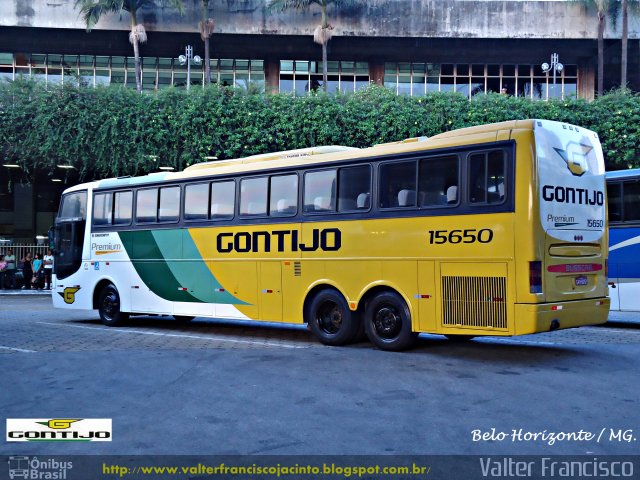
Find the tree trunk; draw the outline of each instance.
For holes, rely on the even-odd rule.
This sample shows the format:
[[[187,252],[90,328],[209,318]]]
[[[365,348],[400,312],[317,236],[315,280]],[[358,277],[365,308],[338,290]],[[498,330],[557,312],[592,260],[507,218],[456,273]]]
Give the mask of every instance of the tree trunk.
[[[604,62],[604,40],[605,16],[604,12],[598,11],[598,55],[597,78],[597,95],[601,96],[603,92],[603,82],[604,70],[603,66]]]
[[[628,0],[622,0],[622,27],[621,50],[621,88],[627,88],[627,79],[628,57]]]
[[[141,80],[141,71],[139,49],[139,43],[137,31],[136,27],[137,25],[135,14],[131,11],[131,25],[132,33],[131,37],[134,51],[135,66],[136,88],[137,92],[141,93],[142,89]]]
[[[328,90],[327,83],[328,79],[327,58],[327,43],[323,41],[322,48],[322,52],[323,74],[323,92],[326,94]]]
[[[207,36],[204,41],[205,53],[205,81],[207,85],[211,85],[210,59],[210,38]]]
[[[210,86],[211,82],[210,61],[210,38],[207,31],[205,31],[204,45],[205,51],[205,84]],[[203,16],[202,20],[203,24],[203,29],[207,30],[206,29],[206,23],[208,19],[208,6],[209,0],[203,0]]]
[[[327,55],[327,41],[325,40],[322,44],[322,52],[323,74],[323,92],[326,94],[328,90],[327,82],[328,80]],[[328,28],[327,11],[327,4],[324,0],[321,7],[322,14],[321,23],[322,29]]]

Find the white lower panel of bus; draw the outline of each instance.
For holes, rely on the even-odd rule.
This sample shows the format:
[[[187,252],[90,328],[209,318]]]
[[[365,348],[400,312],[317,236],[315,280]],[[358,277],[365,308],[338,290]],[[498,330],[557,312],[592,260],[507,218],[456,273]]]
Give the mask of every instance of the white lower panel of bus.
[[[611,300],[611,310],[628,311],[640,311],[640,283],[635,279],[618,279],[618,281],[614,281],[615,287],[609,285],[609,293]]]

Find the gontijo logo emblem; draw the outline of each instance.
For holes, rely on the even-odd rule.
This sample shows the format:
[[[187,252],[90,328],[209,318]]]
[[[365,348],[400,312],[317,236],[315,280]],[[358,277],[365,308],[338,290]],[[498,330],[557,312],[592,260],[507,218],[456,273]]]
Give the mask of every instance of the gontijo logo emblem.
[[[112,441],[112,419],[41,419],[6,419],[6,442],[41,442],[64,441],[88,442],[95,441]]]
[[[580,176],[589,170],[587,156],[593,150],[592,146],[572,141],[566,145],[565,149],[553,148],[566,163],[568,168],[574,176]]]
[[[66,304],[73,304],[75,301],[75,294],[82,288],[79,286],[75,286],[73,287],[66,287],[63,292],[57,292],[64,300]]]

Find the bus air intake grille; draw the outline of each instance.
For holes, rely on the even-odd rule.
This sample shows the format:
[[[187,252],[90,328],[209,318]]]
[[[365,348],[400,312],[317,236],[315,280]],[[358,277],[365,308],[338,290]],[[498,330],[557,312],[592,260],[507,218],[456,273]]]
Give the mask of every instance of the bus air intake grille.
[[[294,276],[301,276],[301,262],[296,261],[295,263],[294,261]]]
[[[507,329],[506,288],[506,277],[443,276],[442,280],[443,326],[461,326],[479,328],[488,328]]]

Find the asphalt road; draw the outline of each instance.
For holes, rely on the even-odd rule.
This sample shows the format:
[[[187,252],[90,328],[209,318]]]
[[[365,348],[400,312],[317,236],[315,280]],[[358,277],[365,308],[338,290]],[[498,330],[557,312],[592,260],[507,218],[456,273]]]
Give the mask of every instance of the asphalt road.
[[[640,324],[620,323],[507,339],[486,337],[460,345],[438,336],[424,336],[415,350],[402,353],[382,352],[365,343],[339,348],[320,346],[305,329],[268,327],[197,319],[187,327],[166,318],[138,317],[129,327],[103,328],[95,312],[52,310],[48,297],[4,296],[0,298],[0,408],[5,418],[113,418],[113,441],[88,443],[0,443],[0,454],[328,454],[595,454],[637,454],[640,436]],[[524,440],[526,432],[568,433],[581,431],[600,434],[600,440]],[[508,433],[505,440],[477,438],[492,430]],[[611,437],[620,431],[632,431],[627,440]]]

